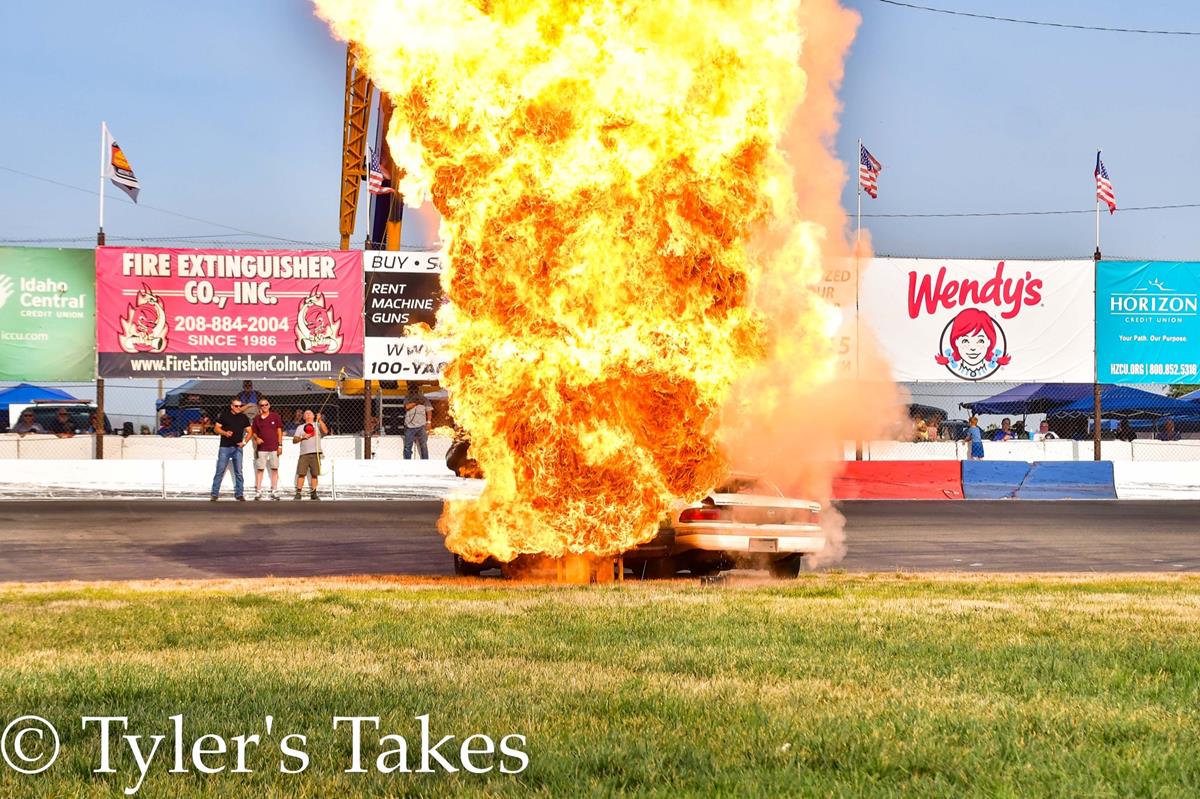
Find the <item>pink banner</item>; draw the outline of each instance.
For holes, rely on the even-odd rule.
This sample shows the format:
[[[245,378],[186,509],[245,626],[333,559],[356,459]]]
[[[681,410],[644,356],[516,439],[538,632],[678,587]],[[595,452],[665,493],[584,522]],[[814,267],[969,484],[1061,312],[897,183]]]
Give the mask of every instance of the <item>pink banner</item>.
[[[284,376],[327,377],[362,375],[363,310],[362,252],[352,251],[197,250],[144,248],[100,248],[96,249],[98,370],[101,377],[261,377]]]

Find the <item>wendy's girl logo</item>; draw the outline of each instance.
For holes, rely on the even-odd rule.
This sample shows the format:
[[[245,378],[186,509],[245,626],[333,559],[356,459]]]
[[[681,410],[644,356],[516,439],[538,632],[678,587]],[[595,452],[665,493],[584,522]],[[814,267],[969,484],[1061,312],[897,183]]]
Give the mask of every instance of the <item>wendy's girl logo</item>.
[[[945,367],[955,376],[965,380],[976,381],[986,379],[1012,360],[1008,354],[1005,334],[1000,324],[985,311],[974,307],[963,310],[948,323],[941,334],[938,354],[934,359]]]
[[[1030,271],[1011,276],[1005,274],[1005,262],[1000,261],[985,279],[966,278],[950,280],[947,267],[943,266],[934,274],[910,272],[908,284],[908,316],[916,320],[923,312],[931,315],[944,310],[961,309],[943,329],[935,360],[958,378],[972,381],[985,380],[1010,361],[1005,333],[997,318],[976,305],[992,306],[1000,319],[1009,320],[1016,318],[1024,308],[1043,304],[1044,282]]]

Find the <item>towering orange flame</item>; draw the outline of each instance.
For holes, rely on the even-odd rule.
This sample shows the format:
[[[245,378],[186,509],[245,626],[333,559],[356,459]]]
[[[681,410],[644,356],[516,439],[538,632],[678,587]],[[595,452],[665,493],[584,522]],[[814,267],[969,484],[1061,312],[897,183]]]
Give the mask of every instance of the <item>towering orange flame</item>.
[[[411,202],[430,195],[442,215],[450,265],[445,277],[451,302],[438,318],[438,333],[451,339],[456,356],[445,377],[455,419],[467,429],[488,482],[479,500],[449,502],[442,524],[449,548],[475,561],[490,555],[506,561],[522,553],[617,553],[649,538],[672,499],[700,497],[720,480],[726,467],[717,429],[734,383],[783,353],[803,355],[802,375],[813,382],[832,380],[837,310],[807,290],[820,280],[822,225],[799,220],[792,169],[780,144],[805,91],[799,0],[315,0],[337,35],[356,44],[361,62],[395,106],[387,141],[403,173],[398,187]],[[806,294],[777,320],[779,288]],[[802,346],[782,346],[792,333],[805,336]]]

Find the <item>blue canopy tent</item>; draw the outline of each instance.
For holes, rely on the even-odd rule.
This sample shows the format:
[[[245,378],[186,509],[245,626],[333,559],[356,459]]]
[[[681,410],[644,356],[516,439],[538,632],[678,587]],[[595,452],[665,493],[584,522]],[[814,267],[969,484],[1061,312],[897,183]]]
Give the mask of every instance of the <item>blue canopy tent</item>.
[[[21,383],[15,386],[0,390],[0,411],[6,416],[10,405],[17,404],[22,405],[40,401],[79,401],[76,397],[59,389],[39,386],[27,383]]]
[[[1047,414],[1093,394],[1093,384],[1065,384],[1025,383],[987,398],[970,402],[960,403],[960,407],[969,410],[976,415],[989,414],[1018,415]]]
[[[1178,397],[1178,399],[1189,401],[1195,403],[1200,403],[1200,390],[1196,390]]]
[[[1131,419],[1153,419],[1165,417],[1200,417],[1200,407],[1195,403],[1126,386],[1114,386],[1103,389],[1100,400],[1102,418]],[[1053,416],[1092,416],[1095,412],[1094,398],[1089,395],[1052,412]]]

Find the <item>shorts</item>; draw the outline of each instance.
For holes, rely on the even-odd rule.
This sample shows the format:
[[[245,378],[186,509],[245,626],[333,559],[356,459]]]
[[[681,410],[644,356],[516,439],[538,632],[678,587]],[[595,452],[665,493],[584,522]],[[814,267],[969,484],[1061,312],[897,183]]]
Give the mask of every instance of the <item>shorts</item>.
[[[279,466],[279,458],[277,450],[259,450],[255,459],[255,469],[259,471],[267,469],[278,470]]]
[[[308,475],[315,478],[319,476],[320,472],[320,466],[319,453],[308,453],[300,455],[298,459],[296,477],[300,478]]]
[[[982,442],[972,442],[970,446],[970,457],[980,459],[984,458],[984,450]]]

